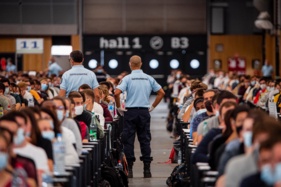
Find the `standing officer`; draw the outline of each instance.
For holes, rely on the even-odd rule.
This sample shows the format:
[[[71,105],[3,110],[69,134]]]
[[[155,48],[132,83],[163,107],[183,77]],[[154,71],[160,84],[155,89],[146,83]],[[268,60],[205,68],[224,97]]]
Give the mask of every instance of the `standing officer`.
[[[80,50],[76,50],[71,52],[69,57],[69,61],[72,67],[72,68],[64,73],[62,77],[62,83],[61,81],[59,96],[68,96],[68,94],[72,91],[78,91],[79,87],[83,84],[88,84],[94,91],[96,100],[99,101],[99,97],[97,97],[99,94],[98,86],[99,86],[95,73],[85,68],[82,64],[84,60],[83,54]]]
[[[122,134],[122,141],[124,145],[124,151],[128,162],[129,170],[129,178],[133,177],[132,167],[135,160],[134,151],[134,147],[135,133],[137,133],[138,139],[140,143],[141,151],[142,155],[139,159],[144,162],[144,178],[151,178],[150,166],[151,160],[152,162],[150,143],[151,139],[150,126],[150,113],[159,103],[162,99],[165,94],[163,90],[160,85],[156,82],[154,78],[146,74],[141,70],[142,62],[140,56],[132,56],[130,59],[129,65],[132,72],[121,80],[115,91],[115,98],[118,112],[123,116],[124,114],[124,126]],[[120,93],[127,91],[126,110],[122,110],[120,106]],[[152,91],[157,92],[156,98],[151,107],[150,106],[149,97]]]

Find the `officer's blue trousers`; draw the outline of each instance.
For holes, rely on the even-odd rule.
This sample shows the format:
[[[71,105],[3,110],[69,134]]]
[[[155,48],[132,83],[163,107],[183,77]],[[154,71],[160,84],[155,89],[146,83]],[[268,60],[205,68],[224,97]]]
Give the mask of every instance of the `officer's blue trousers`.
[[[135,161],[134,148],[135,134],[137,133],[139,143],[140,143],[142,157],[139,159],[144,162],[148,162],[152,161],[151,154],[151,150],[150,143],[151,139],[150,124],[150,114],[148,110],[149,109],[128,109],[124,114],[124,125],[122,135],[122,140],[124,147],[124,152],[126,156],[127,161],[131,163]]]

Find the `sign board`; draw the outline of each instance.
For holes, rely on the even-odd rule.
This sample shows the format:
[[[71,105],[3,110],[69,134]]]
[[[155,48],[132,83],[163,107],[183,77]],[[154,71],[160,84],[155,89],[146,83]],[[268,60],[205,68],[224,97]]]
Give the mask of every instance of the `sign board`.
[[[159,50],[164,51],[171,50],[192,50],[197,52],[200,51],[205,51],[207,46],[206,41],[206,35],[177,35],[173,36],[165,35],[141,35],[143,36],[133,35],[124,36],[116,35],[107,35],[103,36],[89,35],[83,35],[83,41],[85,50],[151,50],[155,51]]]
[[[278,119],[278,115],[276,103],[272,102],[268,102],[269,115],[277,119]]]
[[[43,52],[44,46],[43,48],[44,44],[43,38],[20,38],[16,39],[16,53],[21,54],[42,54]]]

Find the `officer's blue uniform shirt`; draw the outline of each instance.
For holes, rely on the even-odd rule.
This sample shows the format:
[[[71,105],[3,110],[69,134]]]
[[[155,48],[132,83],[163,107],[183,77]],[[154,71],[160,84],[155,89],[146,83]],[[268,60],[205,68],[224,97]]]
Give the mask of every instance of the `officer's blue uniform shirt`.
[[[79,87],[83,84],[87,84],[93,89],[98,87],[99,85],[98,80],[97,82],[96,76],[93,72],[83,67],[85,66],[81,65],[75,65],[69,70],[64,73],[62,77],[62,81],[60,87],[60,89],[66,90],[66,97],[72,91],[78,91]]]
[[[119,88],[122,92],[127,91],[126,106],[127,107],[145,107],[149,108],[150,106],[149,97],[151,93],[151,91],[155,92],[160,91],[161,87],[156,81],[154,78],[146,74],[141,70],[133,70],[130,74],[126,76],[122,79],[117,87],[118,90]]]
[[[49,69],[49,76],[53,74],[56,74],[54,75],[59,76],[59,72],[63,70],[62,69],[55,61],[54,63],[50,64]]]

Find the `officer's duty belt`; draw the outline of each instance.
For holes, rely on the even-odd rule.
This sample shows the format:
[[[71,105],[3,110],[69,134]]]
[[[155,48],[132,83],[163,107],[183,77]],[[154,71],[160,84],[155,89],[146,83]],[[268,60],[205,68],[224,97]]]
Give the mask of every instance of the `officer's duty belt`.
[[[148,110],[150,108],[144,107],[126,107],[126,109],[135,109],[144,110]]]

